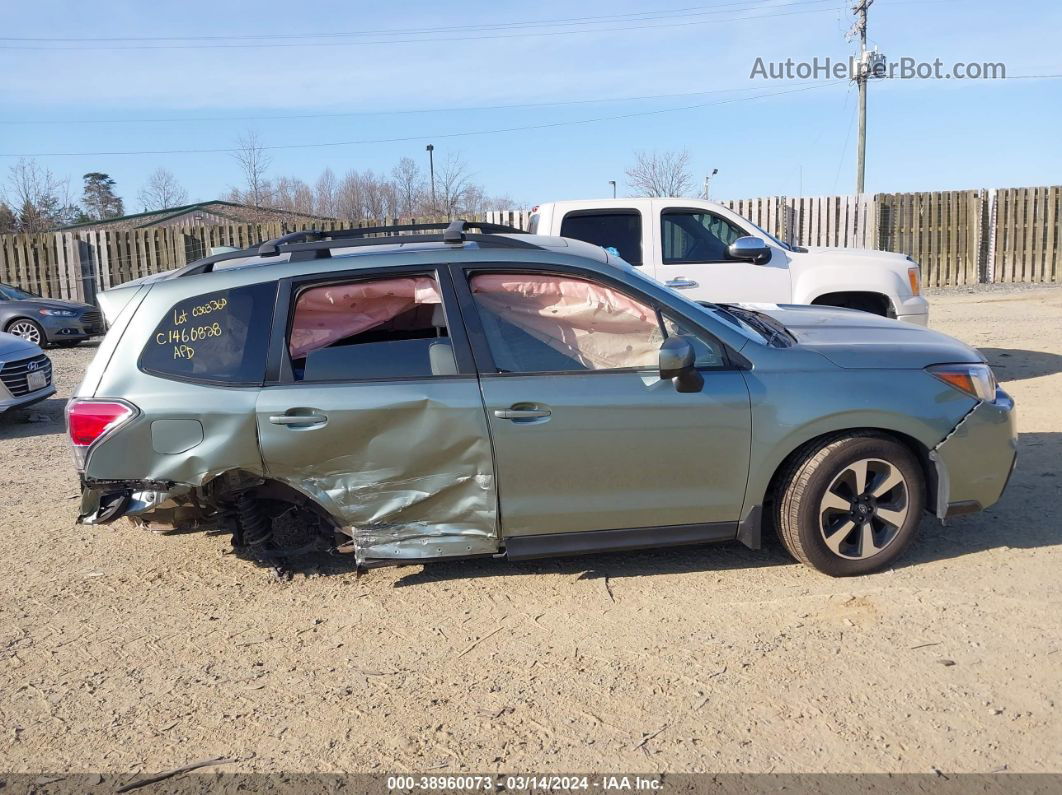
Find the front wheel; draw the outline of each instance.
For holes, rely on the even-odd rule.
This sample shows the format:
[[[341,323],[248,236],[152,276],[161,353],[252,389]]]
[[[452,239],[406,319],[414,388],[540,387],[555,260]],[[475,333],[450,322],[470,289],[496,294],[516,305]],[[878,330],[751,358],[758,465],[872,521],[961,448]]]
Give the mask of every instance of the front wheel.
[[[26,318],[19,318],[9,324],[6,330],[7,332],[37,345],[42,345],[45,339],[42,327],[34,321]]]
[[[845,435],[829,438],[797,454],[782,476],[777,494],[775,516],[779,535],[785,547],[795,558],[831,576],[848,576],[865,574],[885,568],[900,556],[915,534],[925,503],[924,479],[920,464],[910,450],[895,440],[881,435]]]

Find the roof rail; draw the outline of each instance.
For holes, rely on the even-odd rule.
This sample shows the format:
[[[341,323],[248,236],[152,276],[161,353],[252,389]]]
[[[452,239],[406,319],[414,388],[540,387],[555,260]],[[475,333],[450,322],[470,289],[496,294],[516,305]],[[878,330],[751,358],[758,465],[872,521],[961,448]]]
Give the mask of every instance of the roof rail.
[[[220,253],[197,260],[173,274],[174,278],[212,272],[216,263],[254,257],[274,257],[286,252],[291,255],[288,261],[331,257],[330,249],[379,245],[438,242],[459,244],[471,239],[483,247],[539,248],[532,243],[505,237],[494,237],[500,234],[529,234],[524,230],[503,225],[459,219],[449,222],[367,227],[338,230],[328,232],[314,229],[298,231],[241,250]],[[443,234],[402,234],[438,230]],[[466,235],[466,230],[479,229],[481,234]]]
[[[279,253],[279,246],[287,243],[298,242],[314,241],[322,239],[325,233],[315,230],[304,230],[287,234],[275,239],[267,241],[259,246],[258,251],[258,256],[277,256]]]

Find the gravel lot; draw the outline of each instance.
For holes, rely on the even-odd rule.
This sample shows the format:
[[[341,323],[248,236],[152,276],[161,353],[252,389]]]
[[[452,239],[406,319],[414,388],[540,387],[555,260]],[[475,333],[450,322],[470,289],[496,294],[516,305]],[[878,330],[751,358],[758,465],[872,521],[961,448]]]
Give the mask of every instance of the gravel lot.
[[[226,539],[198,534],[157,536],[122,523],[95,528],[74,525],[78,487],[63,432],[62,407],[93,350],[52,350],[60,391],[56,398],[0,419],[0,771],[152,772],[210,756],[236,757],[231,771],[564,771],[629,769],[645,771],[1062,771],[1062,518],[1062,287],[939,291],[933,295],[933,326],[982,348],[1019,404],[1021,447],[1018,469],[1003,501],[989,511],[942,526],[927,519],[913,549],[894,571],[835,581],[789,561],[776,543],[760,553],[732,545],[518,564],[484,561],[377,570],[357,579],[345,561],[309,560],[291,582],[277,583],[267,571],[226,554]]]

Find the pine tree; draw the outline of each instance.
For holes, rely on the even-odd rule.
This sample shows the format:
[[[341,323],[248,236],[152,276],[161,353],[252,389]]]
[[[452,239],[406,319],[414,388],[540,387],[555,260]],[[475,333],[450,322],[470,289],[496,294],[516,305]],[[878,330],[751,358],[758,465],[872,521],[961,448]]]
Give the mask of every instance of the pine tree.
[[[84,187],[82,201],[86,214],[90,220],[101,220],[118,217],[124,215],[124,206],[122,200],[114,193],[115,181],[106,174],[99,172],[91,172],[84,175]]]

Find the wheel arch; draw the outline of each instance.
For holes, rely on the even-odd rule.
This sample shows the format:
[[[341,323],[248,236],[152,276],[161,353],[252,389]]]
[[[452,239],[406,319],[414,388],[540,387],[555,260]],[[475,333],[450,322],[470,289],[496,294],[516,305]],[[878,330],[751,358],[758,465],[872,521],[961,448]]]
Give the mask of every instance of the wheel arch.
[[[19,314],[6,319],[3,326],[3,330],[5,331],[19,321],[27,321],[32,323],[41,329],[43,339],[44,335],[44,326],[36,319],[28,315]]]
[[[821,294],[811,300],[811,305],[816,305],[855,308],[850,305],[852,301],[877,304],[883,316],[896,317],[896,309],[890,296],[884,293],[872,290],[840,290]]]
[[[874,436],[888,438],[903,445],[914,455],[920,466],[924,478],[926,507],[931,512],[936,512],[937,483],[937,469],[930,457],[930,450],[924,443],[904,432],[889,428],[870,426],[860,426],[821,433],[804,441],[791,450],[775,465],[764,494],[759,495],[758,504],[766,507],[773,504],[781,484],[781,477],[794,459],[812,449],[817,449],[834,440],[848,436]],[[765,511],[766,516],[770,517],[770,511]]]

